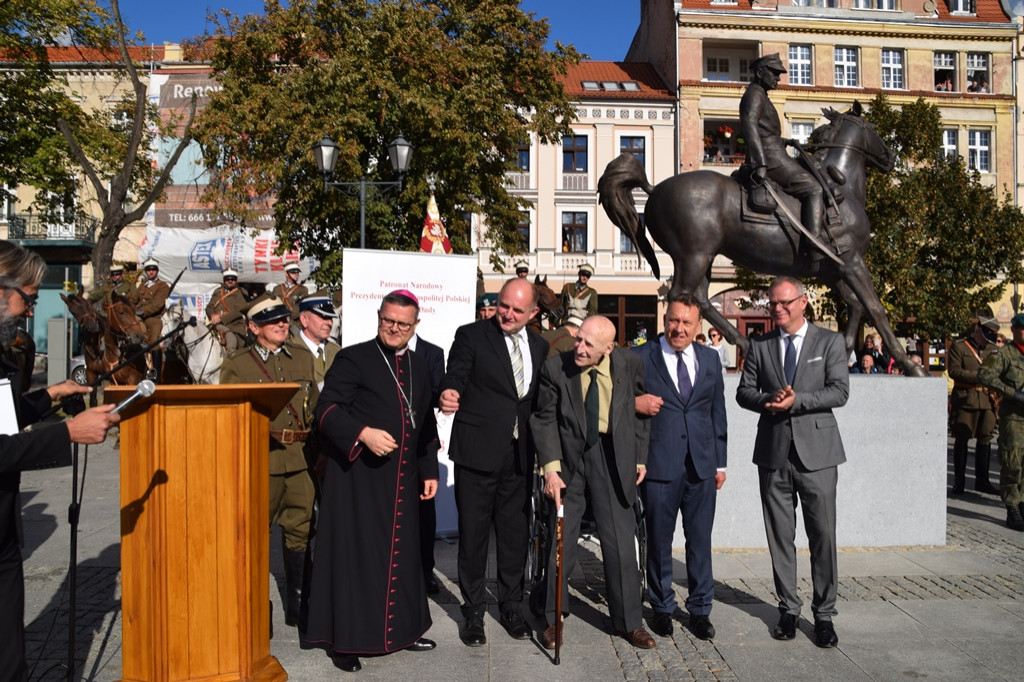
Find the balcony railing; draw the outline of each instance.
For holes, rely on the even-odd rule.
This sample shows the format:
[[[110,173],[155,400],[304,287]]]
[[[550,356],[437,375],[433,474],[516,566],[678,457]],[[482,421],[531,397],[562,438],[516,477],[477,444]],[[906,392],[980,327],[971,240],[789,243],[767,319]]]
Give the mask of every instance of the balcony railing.
[[[28,240],[35,240],[68,241],[75,240],[91,242],[95,240],[95,234],[100,225],[100,221],[93,217],[87,216],[77,217],[73,223],[55,223],[43,220],[41,216],[32,214],[17,214],[9,218],[8,233],[9,239]]]

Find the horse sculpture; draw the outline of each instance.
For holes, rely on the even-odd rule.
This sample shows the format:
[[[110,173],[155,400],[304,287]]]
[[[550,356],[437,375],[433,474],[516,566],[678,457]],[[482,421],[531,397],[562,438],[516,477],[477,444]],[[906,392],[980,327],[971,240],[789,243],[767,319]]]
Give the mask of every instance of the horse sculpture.
[[[225,352],[214,333],[202,323],[197,323],[193,326],[189,325],[184,327],[180,336],[174,338],[171,344],[170,352],[181,352],[192,381],[197,384],[219,384],[219,375]],[[179,327],[186,319],[186,311],[179,301],[168,306],[163,318],[163,335]]]
[[[538,275],[535,279],[534,284],[538,297],[539,313],[528,323],[528,327],[539,334],[557,327],[564,316],[565,312],[558,294],[547,285],[547,276],[542,278]]]
[[[736,180],[712,171],[696,171],[679,174],[652,187],[647,180],[642,166],[632,155],[624,154],[611,162],[599,182],[599,198],[612,222],[625,232],[651,265],[655,277],[661,279],[658,262],[637,215],[631,191],[638,187],[648,194],[644,222],[655,241],[674,261],[674,276],[671,293],[689,293],[700,301],[703,316],[731,342],[746,350],[749,342],[708,300],[711,263],[717,254],[723,254],[735,263],[760,273],[818,278],[836,290],[849,307],[849,321],[845,331],[846,347],[852,351],[857,331],[865,311],[907,375],[925,376],[927,372],[909,359],[892,331],[863,258],[870,239],[870,224],[864,209],[867,166],[889,173],[896,157],[869,122],[863,119],[860,102],[855,102],[849,114],[822,109],[830,123],[815,130],[808,145],[817,161],[835,177],[845,178],[844,200],[839,206],[840,224],[829,227],[839,255],[836,259],[812,258],[800,233],[778,213],[770,215],[753,214],[744,205],[746,194]],[[793,214],[800,215],[799,202],[788,196],[781,197]]]

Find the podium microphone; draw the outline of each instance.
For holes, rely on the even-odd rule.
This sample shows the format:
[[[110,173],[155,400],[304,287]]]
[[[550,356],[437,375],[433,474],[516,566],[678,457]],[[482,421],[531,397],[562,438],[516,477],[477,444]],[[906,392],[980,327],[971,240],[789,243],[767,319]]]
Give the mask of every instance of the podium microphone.
[[[135,402],[140,399],[152,396],[155,391],[155,385],[153,381],[146,379],[138,384],[134,392],[118,403],[111,412],[111,414],[118,414]]]

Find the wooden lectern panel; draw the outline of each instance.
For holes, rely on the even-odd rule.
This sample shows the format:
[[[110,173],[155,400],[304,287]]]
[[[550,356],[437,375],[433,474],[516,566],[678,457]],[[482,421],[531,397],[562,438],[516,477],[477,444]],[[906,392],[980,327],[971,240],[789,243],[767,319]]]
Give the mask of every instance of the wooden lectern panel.
[[[121,424],[122,679],[126,682],[205,680],[287,680],[287,675],[269,649],[269,420],[300,387],[296,384],[244,384],[223,386],[159,386],[153,397],[128,409]],[[107,388],[104,402],[116,402],[132,390]]]

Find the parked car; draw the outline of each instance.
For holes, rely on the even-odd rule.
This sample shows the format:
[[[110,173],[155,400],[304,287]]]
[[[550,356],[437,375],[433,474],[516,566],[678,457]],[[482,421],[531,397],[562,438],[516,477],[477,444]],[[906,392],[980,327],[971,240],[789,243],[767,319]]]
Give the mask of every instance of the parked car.
[[[83,355],[72,356],[71,363],[71,371],[70,375],[73,380],[81,385],[87,385],[88,383],[87,373],[85,361]]]

